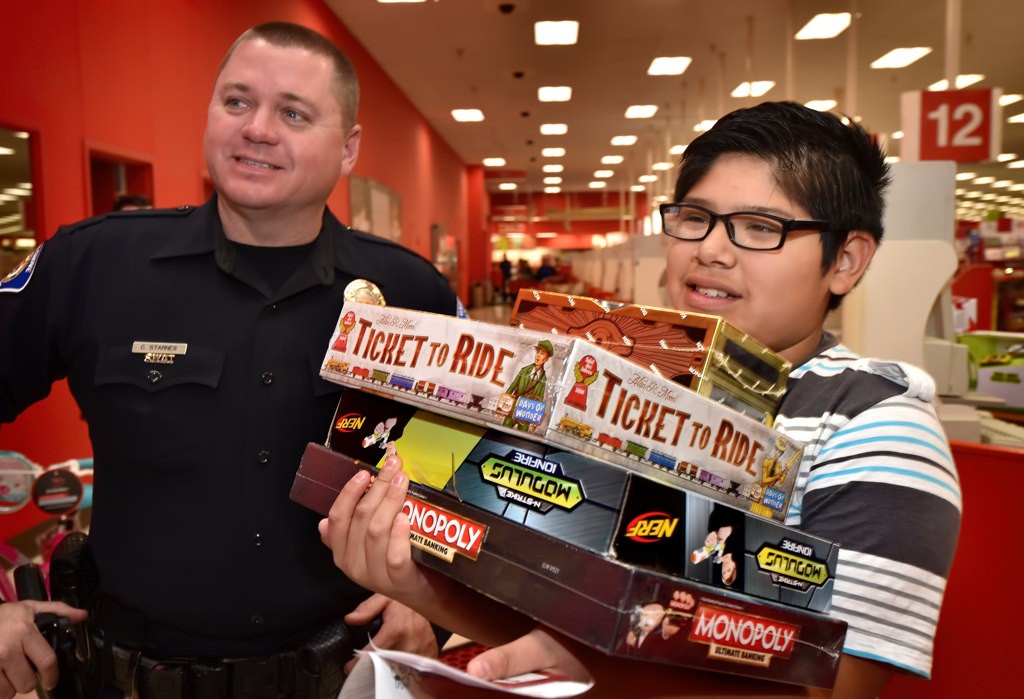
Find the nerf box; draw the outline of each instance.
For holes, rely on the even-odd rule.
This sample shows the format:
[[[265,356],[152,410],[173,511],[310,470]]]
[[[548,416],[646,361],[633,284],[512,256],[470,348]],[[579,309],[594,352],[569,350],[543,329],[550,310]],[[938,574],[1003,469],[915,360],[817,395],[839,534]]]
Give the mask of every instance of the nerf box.
[[[327,441],[328,448],[376,468],[390,452],[399,454],[411,481],[448,494],[468,504],[557,539],[610,558],[794,606],[828,611],[839,549],[835,544],[718,502],[703,495],[642,477],[634,472],[511,433],[467,423],[361,391],[347,391],[341,396]],[[310,474],[300,470],[295,481],[297,489]],[[337,486],[332,474],[315,474]]]
[[[772,424],[785,389],[791,366],[787,361],[717,316],[616,302],[523,288],[517,295],[510,322],[514,327],[583,338],[713,400],[723,403],[766,424]]]
[[[413,483],[403,509],[410,519],[416,561],[608,654],[803,685],[827,687],[833,686],[847,624],[819,613],[778,604],[617,561],[480,508],[447,493]],[[317,444],[308,445],[291,498],[326,515],[341,486],[361,468],[374,471],[373,467]]]
[[[524,431],[543,433],[561,376],[563,362],[571,345],[571,339],[446,316],[346,301],[320,370],[322,378],[346,385],[392,394],[403,400],[478,422],[499,424]]]
[[[427,313],[347,302],[320,371],[324,379],[381,394],[456,418],[521,433],[533,439],[553,441],[574,450],[631,469],[672,486],[693,488],[708,496],[779,521],[784,520],[803,447],[760,422],[690,390],[583,339],[563,337]]]

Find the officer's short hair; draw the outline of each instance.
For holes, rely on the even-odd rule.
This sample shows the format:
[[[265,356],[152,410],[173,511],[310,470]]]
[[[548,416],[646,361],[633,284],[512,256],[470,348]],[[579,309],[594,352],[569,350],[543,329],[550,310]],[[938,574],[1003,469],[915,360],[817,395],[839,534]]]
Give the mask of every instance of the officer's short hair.
[[[335,66],[333,79],[335,96],[341,106],[344,129],[349,129],[355,124],[359,98],[358,76],[350,60],[332,41],[314,30],[297,24],[286,22],[269,22],[252,27],[239,36],[228,50],[218,70],[218,77],[224,69],[234,52],[241,43],[252,40],[261,40],[273,46],[289,48],[300,48],[329,58]]]

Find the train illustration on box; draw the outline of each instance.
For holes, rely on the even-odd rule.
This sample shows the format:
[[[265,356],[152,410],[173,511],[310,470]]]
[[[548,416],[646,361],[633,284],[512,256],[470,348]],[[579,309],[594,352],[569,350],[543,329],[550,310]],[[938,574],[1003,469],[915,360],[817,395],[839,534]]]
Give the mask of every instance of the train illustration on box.
[[[637,441],[627,440],[602,432],[593,439],[593,427],[565,415],[559,422],[556,428],[560,431],[587,442],[605,450],[624,455],[629,458],[672,473],[681,477],[724,492],[739,492],[745,496],[749,495],[750,488],[722,477],[693,463],[678,459],[672,455],[652,448]]]
[[[337,366],[329,367],[335,371],[344,371],[369,383],[383,384],[392,389],[400,389],[423,397],[436,399],[448,403],[486,413],[494,413],[497,399],[473,394],[425,380],[417,380],[412,377],[379,369],[371,369],[363,367],[353,367],[345,363],[343,369]]]

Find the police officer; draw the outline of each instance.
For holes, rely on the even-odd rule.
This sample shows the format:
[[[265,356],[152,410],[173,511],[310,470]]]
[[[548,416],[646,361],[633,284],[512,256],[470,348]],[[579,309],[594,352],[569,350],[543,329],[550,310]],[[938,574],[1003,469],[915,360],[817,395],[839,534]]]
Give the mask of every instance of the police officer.
[[[0,283],[0,422],[7,422],[48,393],[52,382],[65,376],[89,427],[95,457],[95,490],[90,543],[101,586],[87,624],[92,647],[91,671],[106,696],[336,696],[340,683],[306,651],[333,650],[347,630],[336,623],[344,619],[352,628],[380,618],[375,644],[423,653],[438,652],[431,625],[409,609],[359,588],[338,571],[316,533],[318,515],[288,500],[290,486],[305,444],[324,440],[340,389],[317,375],[347,288],[357,280],[372,282],[389,305],[452,314],[460,305],[446,282],[425,259],[395,244],[344,227],[325,206],[329,193],[356,162],[362,128],[355,123],[358,83],[349,60],[327,38],[295,24],[271,23],[249,29],[231,47],[217,77],[208,113],[203,152],[217,194],[199,208],[114,213],[62,229],[35,252],[27,265]],[[51,610],[80,622],[84,615],[58,603],[0,604],[0,699],[57,682],[55,661],[31,621],[36,611]],[[366,632],[347,641],[360,648],[368,641]]]

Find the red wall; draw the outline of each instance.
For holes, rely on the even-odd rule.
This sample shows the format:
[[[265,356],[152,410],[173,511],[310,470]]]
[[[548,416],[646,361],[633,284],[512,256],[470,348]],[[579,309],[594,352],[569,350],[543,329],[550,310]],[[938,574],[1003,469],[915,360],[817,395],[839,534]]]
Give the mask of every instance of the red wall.
[[[294,20],[333,38],[352,59],[361,78],[362,98],[358,117],[364,128],[361,154],[354,173],[380,182],[400,194],[406,245],[429,258],[430,226],[439,222],[458,241],[461,260],[458,283],[459,295],[465,300],[470,283],[484,277],[490,266],[482,216],[483,183],[478,173],[472,175],[362,47],[320,0],[47,0],[43,2],[0,2],[0,64],[8,66],[0,96],[0,126],[31,131],[37,148],[35,186],[40,207],[39,233],[45,239],[60,225],[80,220],[91,213],[87,150],[91,148],[153,163],[155,205],[166,207],[203,201],[202,132],[215,73],[228,46],[245,28],[267,20]],[[63,383],[57,385],[51,398],[32,407],[17,422],[0,430],[0,449],[19,450],[42,465],[92,454],[84,427]],[[349,217],[348,184],[341,181],[328,202],[342,221]]]

